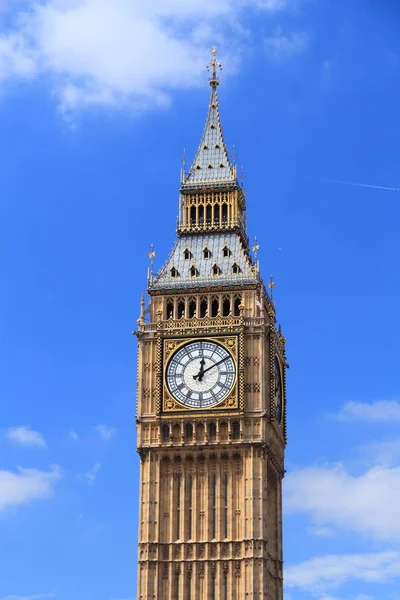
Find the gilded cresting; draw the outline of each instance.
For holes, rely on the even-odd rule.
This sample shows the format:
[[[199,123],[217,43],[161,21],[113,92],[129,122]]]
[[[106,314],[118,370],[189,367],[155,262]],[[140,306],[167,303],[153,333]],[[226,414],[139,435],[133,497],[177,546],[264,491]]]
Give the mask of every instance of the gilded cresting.
[[[139,350],[138,359],[137,409],[138,450],[141,458],[139,539],[138,600],[242,600],[246,597],[268,600],[282,600],[282,501],[281,484],[283,475],[286,420],[285,385],[285,338],[275,326],[275,309],[261,278],[257,261],[251,256],[246,229],[244,189],[239,184],[224,141],[219,112],[217,71],[220,67],[214,48],[210,68],[211,95],[205,127],[196,155],[188,173],[182,175],[176,242],[163,268],[154,276],[150,271],[147,308],[143,297],[137,332]],[[149,256],[154,260],[153,248]]]

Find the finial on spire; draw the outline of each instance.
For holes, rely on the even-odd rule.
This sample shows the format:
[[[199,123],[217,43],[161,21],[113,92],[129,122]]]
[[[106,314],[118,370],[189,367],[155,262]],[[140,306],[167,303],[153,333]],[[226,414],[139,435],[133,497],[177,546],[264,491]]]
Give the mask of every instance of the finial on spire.
[[[216,88],[219,84],[219,79],[217,76],[217,72],[218,70],[222,70],[222,66],[220,62],[218,61],[217,56],[217,49],[215,45],[214,45],[212,49],[212,58],[210,62],[207,66],[207,70],[212,72],[212,77],[209,79],[211,87]]]
[[[152,242],[150,246],[150,251],[148,254],[148,256],[150,260],[150,265],[152,268],[154,261],[155,256],[156,258],[156,253],[154,249],[154,245]]]
[[[273,275],[270,275],[268,286],[268,287],[270,291],[271,301],[273,301],[273,290],[276,284],[273,279]]]
[[[260,248],[257,238],[258,237],[254,237],[254,246],[253,244],[252,249],[254,256],[255,260],[257,260],[258,254],[258,252]]]
[[[236,166],[236,161],[237,157],[236,150],[236,145],[233,145],[232,148],[232,162],[233,166]]]

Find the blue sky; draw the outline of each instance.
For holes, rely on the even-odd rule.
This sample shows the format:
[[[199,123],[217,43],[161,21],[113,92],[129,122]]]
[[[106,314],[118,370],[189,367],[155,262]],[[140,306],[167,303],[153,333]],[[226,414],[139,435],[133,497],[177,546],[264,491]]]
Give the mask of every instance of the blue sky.
[[[212,44],[219,45],[222,65],[220,95],[222,121],[228,146],[236,145],[239,166],[244,166],[250,236],[258,235],[263,276],[274,273],[276,306],[288,343],[288,441],[285,486],[285,556],[286,600],[399,600],[400,564],[399,238],[400,192],[334,183],[330,179],[399,189],[400,7],[392,0],[214,0],[206,9],[203,1],[45,0],[38,2],[0,0],[0,261],[3,286],[0,301],[0,347],[2,415],[0,429],[0,600],[131,600],[135,599],[138,462],[134,428],[136,357],[134,329],[145,281],[149,242],[155,242],[159,268],[173,244],[182,149],[193,158],[206,116],[209,90],[205,68]]]

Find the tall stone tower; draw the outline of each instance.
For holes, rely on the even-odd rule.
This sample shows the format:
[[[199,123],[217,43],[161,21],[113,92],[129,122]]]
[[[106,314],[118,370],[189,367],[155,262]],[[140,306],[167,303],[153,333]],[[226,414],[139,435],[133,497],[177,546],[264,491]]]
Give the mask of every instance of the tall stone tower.
[[[230,161],[224,140],[219,114],[217,70],[220,66],[214,48],[211,63],[211,94],[205,128],[190,171],[182,173],[177,239],[166,264],[155,277],[150,272],[148,289],[149,303],[146,308],[144,299],[136,333],[138,342],[137,431],[141,463],[140,490],[138,591],[137,600],[242,600],[249,598],[260,600],[282,600],[282,499],[281,485],[284,469],[285,425],[285,339],[276,324],[274,305],[260,275],[257,261],[251,255],[246,229],[244,188],[238,183],[235,167]]]

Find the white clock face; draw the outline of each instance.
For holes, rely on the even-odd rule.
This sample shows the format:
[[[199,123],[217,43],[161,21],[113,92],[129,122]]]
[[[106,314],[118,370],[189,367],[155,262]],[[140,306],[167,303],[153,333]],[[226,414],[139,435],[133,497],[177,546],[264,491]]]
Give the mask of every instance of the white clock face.
[[[235,383],[236,371],[234,360],[229,352],[220,344],[210,341],[202,340],[188,343],[177,350],[168,363],[166,375],[169,390],[177,401],[190,408],[208,408],[220,403],[231,391]]]

